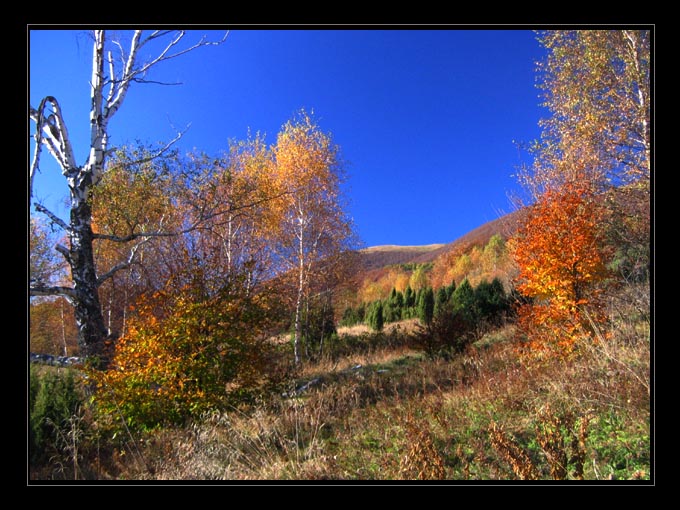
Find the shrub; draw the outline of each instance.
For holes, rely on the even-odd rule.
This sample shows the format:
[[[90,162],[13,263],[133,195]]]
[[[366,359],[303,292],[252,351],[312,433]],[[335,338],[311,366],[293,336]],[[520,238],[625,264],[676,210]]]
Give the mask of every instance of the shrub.
[[[125,336],[119,339],[111,367],[105,372],[94,371],[91,375],[96,382],[98,408],[105,414],[116,415],[121,412],[128,423],[136,428],[149,429],[168,423],[178,424],[193,416],[232,403],[238,403],[267,381],[274,347],[268,340],[271,318],[268,314],[276,315],[271,292],[254,295],[226,288],[211,296],[204,296],[192,289],[186,288],[181,291],[158,292],[139,304],[137,317],[132,321]]]
[[[381,301],[376,301],[372,306],[368,314],[368,321],[369,325],[374,331],[379,332],[383,329],[384,325],[384,321],[383,306]]]
[[[83,399],[77,388],[75,376],[71,370],[51,370],[42,372],[35,365],[31,365],[29,375],[30,379],[29,388],[29,449],[31,462],[40,462],[45,461],[49,450],[56,447],[58,433],[58,429],[66,427],[70,418],[76,414],[77,409],[82,403]]]
[[[447,356],[463,352],[467,347],[475,341],[475,323],[471,321],[461,311],[446,311],[438,314],[433,317],[430,323],[420,327],[414,337],[414,343],[430,357]]]

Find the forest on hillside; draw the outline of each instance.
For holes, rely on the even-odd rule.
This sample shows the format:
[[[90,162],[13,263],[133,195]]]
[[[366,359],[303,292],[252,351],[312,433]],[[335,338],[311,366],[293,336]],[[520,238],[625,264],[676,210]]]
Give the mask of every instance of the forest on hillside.
[[[339,145],[314,114],[301,108],[280,129],[272,142],[259,132],[229,143],[220,155],[180,151],[170,143],[108,147],[110,120],[134,91],[160,65],[225,40],[204,40],[180,52],[176,46],[183,32],[133,32],[129,51],[103,30],[95,30],[93,40],[89,155],[77,163],[59,98],[48,96],[29,110],[34,146],[28,171],[33,200],[33,178],[47,157],[58,165],[68,189],[69,218],[62,219],[39,200],[32,201],[29,225],[29,352],[77,358],[67,367],[28,364],[28,475],[31,482],[58,480],[266,479],[509,480],[653,480],[651,399],[652,273],[650,77],[652,31],[646,30],[549,30],[536,33],[547,57],[538,63],[537,82],[548,117],[541,121],[541,138],[528,146],[531,162],[516,172],[526,196],[517,202],[512,228],[459,243],[424,262],[416,249],[412,260],[361,271],[360,239],[347,209],[347,171]],[[144,62],[138,50],[151,40],[167,41],[157,56]]]

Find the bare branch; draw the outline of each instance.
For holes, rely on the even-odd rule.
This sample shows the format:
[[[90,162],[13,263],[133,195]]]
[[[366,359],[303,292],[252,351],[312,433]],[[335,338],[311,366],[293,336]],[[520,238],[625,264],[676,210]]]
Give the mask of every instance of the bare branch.
[[[182,82],[173,82],[175,83],[157,81],[153,80],[148,80],[140,78],[135,78],[131,80],[132,82],[143,84],[150,84],[168,86],[172,86],[181,85],[184,83]]]
[[[150,35],[146,38],[142,44],[142,45],[149,41],[159,38],[163,37],[168,34],[172,32],[171,30],[167,30],[159,31],[161,30],[156,30]]]
[[[189,129],[191,125],[191,122],[183,131],[178,133],[175,137],[162,147],[152,154],[146,157],[132,161],[128,161],[120,163],[122,167],[141,164],[149,162],[154,160],[160,157],[168,151],[176,142],[180,140]]]
[[[107,104],[111,99],[113,93],[115,81],[115,68],[113,58],[111,51],[108,52],[109,76],[109,80],[111,84],[110,90],[106,100]]]
[[[30,296],[62,296],[66,297],[70,301],[76,298],[76,294],[74,289],[70,287],[56,286],[50,286],[36,285],[29,288]]]
[[[44,214],[48,216],[52,222],[52,223],[56,224],[63,229],[68,232],[70,231],[70,227],[66,223],[45,207],[41,204],[37,203],[39,204],[35,204],[36,211]]]
[[[58,252],[66,259],[67,263],[71,264],[71,258],[69,250],[61,244],[57,244],[54,249]]]
[[[102,116],[105,123],[114,115],[120,106],[127,92],[130,82],[130,78],[134,76],[133,70],[138,50],[140,46],[141,30],[137,30],[134,34],[131,43],[130,52],[124,66],[117,90],[113,85],[106,102]],[[115,81],[115,75],[110,78]]]
[[[97,287],[101,286],[105,281],[111,278],[114,274],[123,269],[125,269],[131,266],[134,260],[137,251],[140,246],[145,243],[149,239],[145,239],[131,248],[130,253],[127,260],[120,263],[115,266],[106,273],[102,275],[97,278]]]
[[[160,62],[172,59],[190,52],[200,47],[204,46],[221,45],[226,39],[229,32],[227,31],[222,39],[218,41],[206,41],[204,36],[195,44],[188,48],[172,53],[171,51],[183,38],[186,32],[182,30],[170,41],[157,57],[141,66],[138,70],[134,70],[134,66],[137,54],[140,48],[150,41],[169,34],[171,31],[156,31],[141,41],[141,31],[136,31],[131,44],[131,48],[125,69],[121,78],[121,84],[115,98],[107,105],[108,109],[105,113],[107,119],[111,117],[119,107],[124,97],[131,82],[140,80],[144,81],[142,77],[148,72],[148,70]]]

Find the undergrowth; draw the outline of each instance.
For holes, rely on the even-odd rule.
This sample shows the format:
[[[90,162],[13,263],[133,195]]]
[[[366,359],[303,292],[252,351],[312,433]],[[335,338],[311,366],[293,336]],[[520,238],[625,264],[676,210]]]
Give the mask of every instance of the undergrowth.
[[[643,326],[628,324],[603,337],[597,345],[584,346],[574,363],[555,362],[538,365],[525,364],[516,352],[513,325],[497,329],[453,358],[430,358],[409,347],[400,336],[397,341],[381,336],[349,339],[347,345],[359,346],[355,351],[346,346],[329,349],[329,356],[298,372],[291,388],[313,380],[317,381],[300,393],[275,392],[247,405],[206,414],[191,423],[144,432],[125,431],[123,416],[105,425],[82,404],[53,423],[55,434],[45,452],[52,453],[52,460],[34,457],[31,478],[174,480],[442,480],[460,482],[484,480],[652,480],[650,388],[650,331]],[[54,468],[56,456],[63,470]]]

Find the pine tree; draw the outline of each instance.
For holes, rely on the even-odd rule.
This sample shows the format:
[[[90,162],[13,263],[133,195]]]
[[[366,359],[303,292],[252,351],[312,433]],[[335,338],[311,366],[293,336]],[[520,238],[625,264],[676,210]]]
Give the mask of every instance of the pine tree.
[[[411,308],[415,306],[415,294],[410,286],[411,285],[408,285],[405,290],[404,295],[404,306],[407,308]]]
[[[452,281],[450,285],[446,287],[447,301],[450,301],[453,294],[456,288],[455,280],[453,281]]]
[[[379,332],[383,330],[384,324],[384,316],[383,305],[381,301],[377,301],[372,308],[372,312],[369,317],[370,326],[374,331]]]
[[[434,308],[434,316],[438,315],[443,312],[446,308],[448,301],[447,291],[445,287],[440,287],[435,297]]]
[[[474,290],[476,306],[481,319],[496,323],[500,320],[501,315],[507,310],[507,297],[502,283],[498,278],[494,278],[494,280],[490,283],[484,279]]]
[[[434,314],[434,293],[432,287],[428,287],[423,290],[421,299],[419,307],[419,317],[422,322],[427,325],[431,324]]]
[[[404,299],[402,293],[393,288],[388,305],[389,311],[389,319],[386,318],[386,322],[393,322],[401,320],[403,317],[403,307]]]
[[[477,305],[474,290],[468,280],[464,279],[454,292],[452,296],[452,300],[453,310],[462,314],[465,319],[470,322],[475,322],[478,316]]]

